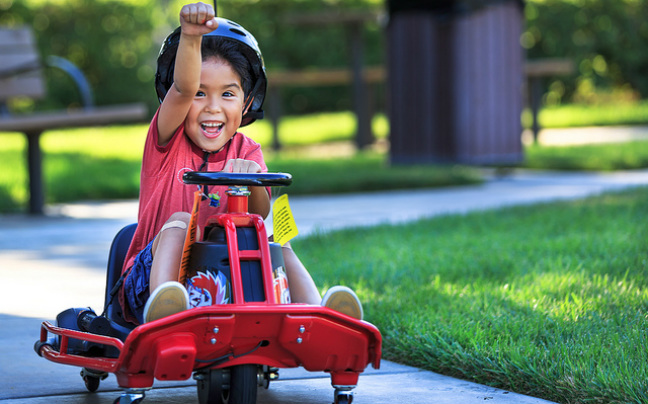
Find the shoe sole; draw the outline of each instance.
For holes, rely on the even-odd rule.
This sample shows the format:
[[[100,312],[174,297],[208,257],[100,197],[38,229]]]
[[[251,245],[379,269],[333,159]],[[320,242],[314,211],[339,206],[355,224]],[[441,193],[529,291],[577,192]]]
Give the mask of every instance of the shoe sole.
[[[145,309],[145,322],[149,322],[168,316],[178,313],[187,309],[188,305],[188,300],[186,292],[180,284],[170,284],[166,286],[161,285],[162,289],[157,290],[147,303],[147,307]]]
[[[326,293],[323,299],[322,305],[336,311],[354,318],[361,320],[363,319],[363,310],[360,302],[356,295],[349,289],[344,287],[333,287]]]

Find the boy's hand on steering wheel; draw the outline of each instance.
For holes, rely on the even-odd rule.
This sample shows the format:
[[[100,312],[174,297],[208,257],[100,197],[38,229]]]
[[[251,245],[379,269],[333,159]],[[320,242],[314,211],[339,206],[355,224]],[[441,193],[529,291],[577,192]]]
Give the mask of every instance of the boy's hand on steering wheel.
[[[261,173],[261,166],[256,162],[251,160],[239,159],[232,159],[228,160],[222,172],[241,173]]]
[[[211,5],[199,2],[183,6],[180,12],[180,20],[182,33],[186,35],[195,36],[204,35],[214,30],[219,26],[215,18],[215,13],[213,8]]]

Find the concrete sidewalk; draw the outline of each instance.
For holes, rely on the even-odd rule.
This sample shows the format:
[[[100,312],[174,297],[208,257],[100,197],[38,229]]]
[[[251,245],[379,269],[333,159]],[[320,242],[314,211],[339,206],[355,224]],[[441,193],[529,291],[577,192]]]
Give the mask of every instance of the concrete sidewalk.
[[[105,284],[105,265],[110,242],[120,228],[136,220],[137,204],[134,200],[125,202],[79,203],[50,207],[46,217],[0,216],[0,341],[0,399],[12,403],[111,403],[118,395],[116,381],[111,374],[96,394],[87,394],[77,368],[54,364],[37,356],[31,347],[39,335],[39,323],[45,319],[51,320],[65,308],[89,306],[101,311]],[[405,222],[419,218],[555,200],[580,198],[606,191],[648,185],[648,170],[606,174],[588,173],[517,172],[505,177],[492,177],[482,185],[441,189],[314,197],[291,197],[290,202],[301,236],[345,227]],[[546,403],[546,401],[442,376],[434,373],[383,361],[381,369],[376,371],[369,368],[361,377],[355,393],[355,403],[391,403],[395,400],[410,403],[481,403],[486,400],[495,403]],[[272,383],[269,391],[260,392],[258,403],[330,403],[333,391],[328,376],[321,373],[310,373],[300,369],[281,369],[279,381]],[[145,402],[196,402],[195,384],[190,380],[182,383],[157,383]]]

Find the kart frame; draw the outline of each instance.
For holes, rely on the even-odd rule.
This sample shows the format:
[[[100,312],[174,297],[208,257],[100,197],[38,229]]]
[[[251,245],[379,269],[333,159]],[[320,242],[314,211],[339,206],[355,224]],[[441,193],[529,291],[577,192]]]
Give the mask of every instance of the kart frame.
[[[139,403],[144,397],[144,392],[152,388],[154,380],[187,380],[193,375],[199,382],[206,372],[243,365],[256,365],[263,369],[264,387],[276,376],[276,372],[267,369],[301,367],[309,371],[324,371],[330,373],[335,403],[350,403],[353,397],[351,390],[357,385],[360,373],[370,364],[377,370],[380,366],[382,339],[379,330],[373,325],[321,306],[294,303],[280,304],[274,300],[272,265],[265,225],[261,216],[247,213],[247,196],[241,192],[228,193],[228,211],[210,218],[210,222],[225,229],[229,256],[233,303],[194,308],[136,327],[123,339],[56,326],[47,321],[43,322],[36,350],[40,355],[53,362],[82,367],[91,374],[114,373],[124,393],[114,402],[120,404]],[[281,173],[247,174],[192,172],[184,175],[185,183],[203,185],[229,185],[230,189],[242,186],[267,186],[288,185],[291,180],[290,175]],[[265,298],[263,302],[245,302],[241,280],[240,262],[247,260],[259,260],[262,270]],[[68,348],[72,341],[84,341],[111,348],[115,356],[88,356],[72,352]],[[259,250],[239,250],[236,230],[241,227],[253,227],[258,237]],[[50,335],[58,337],[58,346],[51,344]]]

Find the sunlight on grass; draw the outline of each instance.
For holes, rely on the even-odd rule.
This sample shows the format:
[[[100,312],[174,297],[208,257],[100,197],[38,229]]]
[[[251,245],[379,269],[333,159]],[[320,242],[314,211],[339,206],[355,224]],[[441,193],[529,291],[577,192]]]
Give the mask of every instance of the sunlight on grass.
[[[281,120],[279,128],[280,135],[279,140],[282,146],[299,146],[315,144],[324,142],[352,140],[356,129],[355,116],[350,112],[337,112],[303,116],[287,117]],[[258,121],[249,126],[241,128],[241,132],[268,148],[272,143],[272,127],[270,121]],[[374,116],[372,124],[373,132],[378,139],[386,139],[389,130],[387,118],[383,114]]]
[[[58,130],[46,132],[41,138],[41,146],[48,154],[69,153],[82,153],[83,155],[104,158],[122,158],[126,160],[141,160],[148,126],[144,124],[139,125],[81,128],[76,129]]]
[[[20,206],[25,204],[27,200],[27,170],[25,161],[26,157],[26,141],[23,135],[16,133],[1,133],[2,142],[0,146],[0,182],[0,212],[10,212],[18,210]]]
[[[364,304],[368,320],[379,326],[383,334],[385,357],[404,363],[560,402],[599,402],[612,403],[645,402],[648,385],[648,352],[642,348],[648,343],[648,316],[647,312],[648,284],[643,218],[648,214],[648,189],[644,188],[580,201],[547,204],[436,218],[397,226],[381,226],[315,235],[293,242],[321,288],[340,283],[356,288]]]
[[[269,170],[286,171],[304,179],[291,188],[291,194],[379,190],[386,187],[393,188],[440,186],[474,183],[481,180],[477,171],[463,167],[441,167],[427,166],[392,168],[387,165],[385,152],[364,154],[356,154],[352,142],[355,125],[352,112],[341,112],[302,117],[287,117],[282,120],[282,151],[271,152],[271,125],[266,121],[260,121],[240,130],[263,145]],[[99,127],[49,131],[44,133],[41,139],[47,203],[62,202],[86,199],[136,198],[139,190],[139,171],[148,124],[125,126]],[[13,212],[25,206],[27,195],[26,173],[24,158],[25,140],[20,134],[3,134],[7,141],[0,148],[0,155],[8,156],[0,164],[8,164],[0,177],[0,212]],[[330,155],[318,148],[307,157],[295,147],[319,144],[323,142],[333,145]],[[374,118],[374,127],[378,137],[387,137],[388,125],[384,115]],[[339,154],[339,140],[347,140],[344,144],[349,153]]]
[[[368,159],[361,154],[356,154],[353,144],[355,128],[354,115],[350,112],[337,112],[294,117],[284,117],[280,124],[280,142],[283,147],[279,153],[272,151],[272,127],[270,122],[262,120],[240,130],[263,145],[270,170],[291,172],[310,180],[298,182],[309,186],[293,187],[292,192],[342,192],[384,189],[386,176],[391,188],[440,186],[473,183],[480,180],[476,170],[465,167],[410,166],[406,168],[388,167],[387,142],[381,142],[380,153]],[[137,197],[139,184],[138,173],[148,124],[49,131],[43,134],[41,141],[43,152],[47,203],[68,201],[76,198]],[[577,146],[556,148],[532,146],[525,149],[524,167],[543,169],[588,170],[616,170],[648,167],[648,141],[633,143]],[[25,156],[25,139],[19,134],[2,133],[3,142],[0,146],[0,212],[16,211],[26,204],[27,182]],[[648,103],[643,102],[622,107],[623,114],[619,114],[616,107],[561,106],[542,110],[564,125],[599,122],[604,118],[610,120],[601,124],[618,123],[615,117],[632,120],[641,116],[648,116]],[[374,116],[372,126],[377,139],[387,140],[390,124],[384,114]],[[325,144],[327,148],[317,147],[314,154],[302,148]],[[346,181],[321,173],[334,173]],[[563,120],[570,116],[575,118],[569,122]],[[346,147],[344,153],[340,153],[340,147]],[[73,183],[80,183],[76,190]]]
[[[633,103],[602,105],[583,105],[571,104],[549,107],[543,107],[539,113],[539,122],[542,127],[551,128],[608,125],[619,125],[648,124],[648,100]],[[530,116],[525,116],[524,121],[527,127],[530,126]]]

